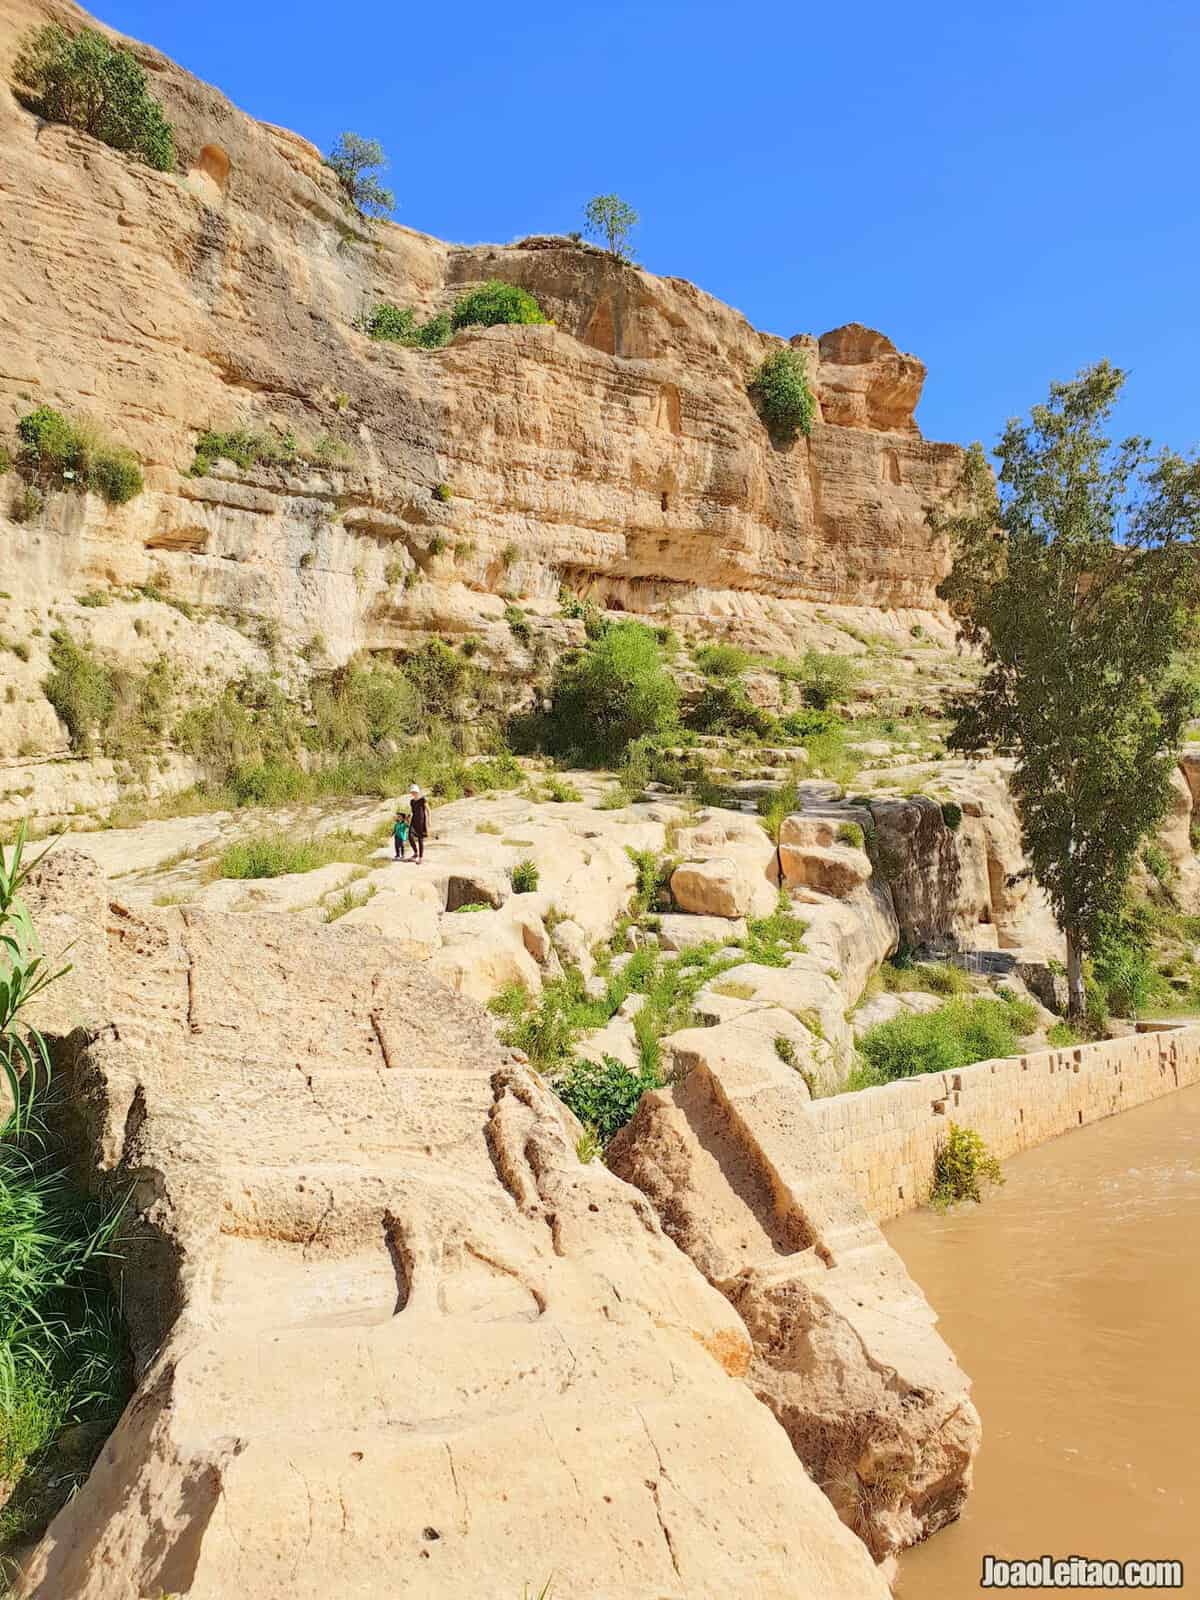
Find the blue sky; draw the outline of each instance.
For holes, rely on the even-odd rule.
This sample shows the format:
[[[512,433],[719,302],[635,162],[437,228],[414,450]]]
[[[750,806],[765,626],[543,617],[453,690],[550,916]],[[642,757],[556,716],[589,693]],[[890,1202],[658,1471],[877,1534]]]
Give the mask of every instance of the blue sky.
[[[343,127],[380,139],[389,154],[399,222],[456,241],[499,240],[578,227],[587,196],[614,189],[640,210],[639,261],[653,271],[684,276],[738,307],[758,326],[784,336],[861,320],[927,361],[930,373],[918,418],[927,437],[993,443],[1006,417],[1043,397],[1048,383],[1103,355],[1132,371],[1118,424],[1183,449],[1200,442],[1200,19],[1194,0],[991,0],[799,5],[793,0],[651,0],[581,5],[549,0],[409,8],[374,0],[339,7],[313,0],[98,0],[93,9],[110,25],[155,44],[256,116],[294,128],[326,150]]]

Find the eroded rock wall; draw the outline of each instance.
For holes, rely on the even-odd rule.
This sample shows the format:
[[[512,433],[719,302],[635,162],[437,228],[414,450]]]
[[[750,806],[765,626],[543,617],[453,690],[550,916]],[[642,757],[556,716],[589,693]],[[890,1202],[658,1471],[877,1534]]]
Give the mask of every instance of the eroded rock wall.
[[[38,403],[89,417],[140,454],[148,489],[125,507],[63,493],[21,526],[7,522],[12,478],[0,484],[0,533],[6,550],[0,628],[29,642],[28,662],[0,654],[0,671],[16,690],[0,729],[0,755],[61,748],[64,735],[39,690],[50,626],[65,623],[114,658],[144,666],[165,649],[182,675],[204,685],[247,670],[281,670],[296,683],[358,651],[401,648],[431,633],[480,637],[480,660],[518,701],[534,658],[502,618],[514,596],[534,613],[533,652],[558,650],[575,636],[556,615],[559,584],[621,609],[648,612],[766,649],[792,648],[828,626],[814,612],[823,601],[906,632],[910,608],[932,608],[946,555],[926,526],[925,509],[950,493],[960,467],[958,447],[924,441],[912,419],[925,369],[858,324],[817,338],[801,335],[820,412],[811,438],[777,448],[747,396],[747,378],[776,342],[687,281],[645,273],[564,238],[531,238],[513,246],[454,246],[391,223],[365,224],[344,206],[332,173],[302,137],[257,122],[149,47],[132,44],[175,126],[180,170],[157,173],[64,126],[41,124],[10,95],[6,72],[25,29],[51,18],[77,26],[86,15],[63,0],[13,0],[0,18],[0,345],[0,436]],[[491,276],[522,284],[538,297],[552,325],[463,330],[442,351],[375,343],[354,327],[362,311],[383,298],[429,316]],[[199,429],[290,428],[302,442],[331,441],[348,455],[345,465],[242,471],[223,461],[201,478],[188,475]],[[139,585],[184,601],[191,617],[135,593]],[[108,610],[74,604],[87,591],[120,598]]]

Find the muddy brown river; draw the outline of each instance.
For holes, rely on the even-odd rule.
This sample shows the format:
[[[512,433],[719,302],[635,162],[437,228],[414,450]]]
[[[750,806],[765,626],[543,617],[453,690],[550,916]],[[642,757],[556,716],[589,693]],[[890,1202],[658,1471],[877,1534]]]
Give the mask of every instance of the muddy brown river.
[[[927,1209],[898,1219],[884,1230],[939,1315],[941,1330],[970,1377],[985,1431],[973,1491],[961,1520],[903,1558],[897,1592],[905,1600],[962,1600],[980,1593],[982,1556],[1183,1560],[1186,1595],[1200,1596],[1200,1088],[1194,1087],[1062,1137],[1005,1163],[1007,1183],[980,1206],[966,1205],[943,1217]],[[1166,1593],[1145,1588],[1091,1593]]]

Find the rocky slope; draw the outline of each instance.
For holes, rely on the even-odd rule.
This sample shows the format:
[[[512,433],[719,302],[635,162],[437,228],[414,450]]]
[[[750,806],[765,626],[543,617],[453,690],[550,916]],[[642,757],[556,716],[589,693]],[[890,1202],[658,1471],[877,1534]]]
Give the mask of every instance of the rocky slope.
[[[579,634],[559,613],[559,588],[768,651],[833,639],[861,649],[841,626],[950,638],[933,593],[946,559],[924,516],[955,484],[960,451],[923,440],[913,419],[925,368],[858,324],[795,341],[806,353],[820,413],[811,438],[776,448],[747,396],[747,379],[777,341],[683,279],[657,277],[564,238],[531,238],[511,246],[454,246],[391,223],[365,224],[348,210],[318,151],[294,134],[258,123],[150,48],[132,44],[176,129],[179,171],[159,173],[61,125],[42,125],[8,92],[8,68],[23,31],[49,17],[77,25],[85,14],[62,0],[13,0],[0,18],[0,342],[0,439],[38,403],[92,419],[143,459],[147,490],[123,508],[80,494],[56,494],[26,523],[8,523],[13,476],[0,481],[0,534],[5,550],[0,636],[26,656],[0,651],[0,758],[61,752],[64,733],[40,690],[50,629],[63,624],[114,660],[146,666],[162,651],[196,692],[246,670],[272,671],[299,693],[308,677],[362,651],[402,649],[432,632],[453,640],[472,632],[508,704],[523,698],[534,665]],[[426,351],[373,342],[354,323],[381,299],[428,314],[449,308],[464,288],[497,277],[528,287],[554,324],[461,330],[444,350]],[[289,430],[326,460],[286,470],[219,465],[189,476],[200,429]],[[63,778],[42,766],[11,778],[68,800]],[[529,645],[514,637],[503,608],[517,598],[532,617]],[[186,770],[156,775],[159,787],[188,781]]]
[[[47,940],[74,939],[80,963],[71,983],[45,1002],[41,1021],[58,1039],[83,1045],[74,1070],[100,1174],[132,1194],[125,1305],[133,1334],[140,1386],[85,1486],[57,1518],[27,1565],[16,1592],[33,1600],[125,1600],[171,1592],[212,1600],[238,1590],[269,1597],[519,1595],[554,1579],[554,1592],[610,1600],[632,1595],[678,1599],[757,1594],[808,1600],[887,1600],[887,1584],[795,1457],[784,1433],[743,1382],[751,1344],[741,1319],[665,1236],[638,1192],[574,1154],[579,1127],[526,1067],[501,1056],[482,1011],[396,959],[396,946],[366,930],[317,929],[293,919],[172,909],[141,915],[110,901],[92,864],[64,851],[41,869],[31,898]]]

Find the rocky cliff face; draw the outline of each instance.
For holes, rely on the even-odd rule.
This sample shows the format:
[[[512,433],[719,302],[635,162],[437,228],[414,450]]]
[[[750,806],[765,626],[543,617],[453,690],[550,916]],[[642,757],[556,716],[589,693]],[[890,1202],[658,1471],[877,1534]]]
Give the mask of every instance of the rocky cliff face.
[[[778,342],[684,279],[656,277],[563,238],[530,238],[512,246],[454,246],[390,223],[365,224],[347,209],[317,150],[295,134],[257,122],[151,49],[132,45],[176,129],[179,171],[158,173],[67,127],[41,124],[8,92],[8,68],[23,31],[49,18],[79,24],[85,14],[58,0],[13,0],[0,19],[0,285],[0,438],[37,403],[91,418],[142,457],[148,489],[125,507],[61,493],[22,526],[8,523],[11,478],[0,484],[0,534],[6,551],[0,629],[29,641],[29,661],[0,656],[10,696],[0,755],[60,748],[63,734],[39,690],[48,628],[63,621],[113,655],[143,665],[163,649],[199,682],[271,665],[297,681],[358,651],[399,649],[428,633],[480,636],[483,659],[513,685],[529,675],[531,656],[503,621],[504,604],[518,598],[533,614],[535,651],[571,637],[557,605],[560,584],[606,604],[773,649],[796,647],[849,608],[930,608],[946,557],[926,527],[924,509],[952,491],[960,451],[923,440],[913,419],[925,368],[861,325],[792,340],[805,351],[820,413],[811,437],[777,448],[746,394],[751,372]],[[385,299],[427,317],[489,277],[528,287],[554,324],[463,330],[441,351],[376,343],[354,327],[365,308]],[[285,429],[342,464],[242,471],[223,461],[204,476],[189,476],[199,430]],[[80,611],[74,601],[87,590],[125,599],[120,609]],[[164,592],[194,614],[162,605]]]

